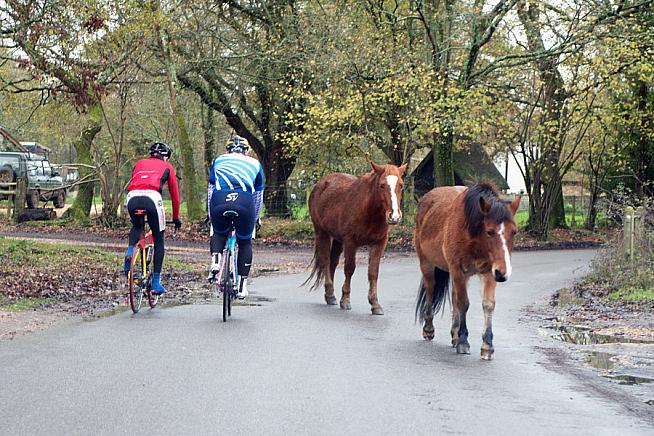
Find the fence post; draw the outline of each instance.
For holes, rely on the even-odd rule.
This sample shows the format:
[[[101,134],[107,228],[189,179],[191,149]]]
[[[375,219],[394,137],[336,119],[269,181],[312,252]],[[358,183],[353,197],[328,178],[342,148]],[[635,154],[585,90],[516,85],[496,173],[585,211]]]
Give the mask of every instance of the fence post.
[[[15,194],[13,199],[14,201],[13,220],[16,221],[19,215],[24,211],[26,199],[27,191],[27,181],[26,177],[18,177],[16,180]]]
[[[623,235],[624,253],[631,259],[633,256],[633,245],[634,241],[633,237],[634,229],[634,208],[630,206],[625,208],[625,213],[623,221]]]

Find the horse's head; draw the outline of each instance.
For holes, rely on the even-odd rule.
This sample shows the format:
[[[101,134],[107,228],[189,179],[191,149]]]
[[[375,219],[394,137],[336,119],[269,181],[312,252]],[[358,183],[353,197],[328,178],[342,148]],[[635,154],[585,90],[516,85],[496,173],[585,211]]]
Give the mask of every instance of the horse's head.
[[[491,270],[496,281],[501,282],[507,281],[512,272],[511,259],[514,237],[517,232],[517,227],[514,217],[520,203],[520,196],[510,202],[506,202],[499,199],[497,189],[492,185],[483,183],[472,186],[466,193],[464,202],[466,225],[470,236],[475,242],[480,251],[486,254]]]
[[[386,221],[390,224],[395,224],[399,223],[402,217],[400,206],[403,189],[403,182],[402,178],[408,164],[398,167],[394,165],[380,165],[371,161],[371,165],[373,169],[377,184],[378,197],[385,210]]]

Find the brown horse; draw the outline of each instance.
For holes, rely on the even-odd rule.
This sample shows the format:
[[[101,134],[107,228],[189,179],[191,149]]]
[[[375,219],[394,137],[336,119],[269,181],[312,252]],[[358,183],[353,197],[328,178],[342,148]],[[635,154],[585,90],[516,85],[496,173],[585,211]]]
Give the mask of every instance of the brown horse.
[[[373,171],[360,177],[342,173],[335,173],[325,176],[314,186],[309,199],[309,210],[314,227],[315,239],[314,264],[312,273],[305,284],[316,278],[311,290],[317,288],[324,281],[326,304],[336,305],[336,298],[334,294],[334,273],[339,261],[341,253],[344,252],[344,267],[345,277],[340,304],[341,309],[351,310],[350,295],[350,282],[355,269],[355,256],[357,248],[367,245],[369,252],[368,278],[369,282],[368,300],[373,314],[382,315],[383,310],[377,299],[377,283],[380,259],[387,243],[389,224],[397,224],[401,218],[400,206],[403,183],[402,179],[406,166],[381,165],[371,162]]]
[[[505,282],[511,274],[511,253],[517,228],[514,217],[520,202],[519,197],[509,203],[500,200],[497,189],[491,184],[481,183],[468,188],[461,186],[435,188],[422,197],[419,203],[414,241],[420,264],[422,275],[415,315],[424,322],[423,337],[428,340],[434,339],[433,314],[441,309],[447,296],[450,277],[452,284],[452,325],[451,330],[452,344],[460,354],[470,354],[466,316],[469,305],[467,282],[472,275],[480,274],[482,283],[482,304],[484,312],[484,330],[482,338],[481,359],[492,360],[493,352],[492,316],[495,306],[495,294],[496,282]]]

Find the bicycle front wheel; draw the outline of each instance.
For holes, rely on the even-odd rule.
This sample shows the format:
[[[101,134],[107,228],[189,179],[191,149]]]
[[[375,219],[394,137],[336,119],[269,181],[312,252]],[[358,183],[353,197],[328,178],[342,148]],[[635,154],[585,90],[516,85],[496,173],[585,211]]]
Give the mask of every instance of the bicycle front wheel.
[[[130,268],[128,275],[130,305],[133,312],[136,313],[140,310],[143,300],[146,276],[144,274],[144,254],[138,244],[134,246]]]

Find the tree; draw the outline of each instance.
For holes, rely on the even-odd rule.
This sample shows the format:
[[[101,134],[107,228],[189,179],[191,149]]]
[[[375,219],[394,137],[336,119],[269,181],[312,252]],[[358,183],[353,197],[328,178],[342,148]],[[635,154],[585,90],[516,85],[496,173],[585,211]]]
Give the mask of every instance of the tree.
[[[41,79],[42,86],[68,96],[79,112],[86,115],[86,122],[74,144],[78,160],[81,165],[80,178],[88,182],[81,185],[75,202],[69,211],[70,215],[80,219],[88,219],[94,192],[93,173],[94,163],[91,151],[93,140],[102,128],[102,117],[101,102],[107,88],[131,51],[131,47],[115,53],[106,53],[107,57],[100,59],[90,59],[85,49],[107,36],[106,30],[113,26],[107,26],[106,17],[120,17],[114,10],[103,2],[89,1],[52,1],[43,4],[19,0],[7,0],[1,10],[0,33],[6,37],[5,46],[9,50],[8,57],[16,59]]]
[[[266,182],[264,202],[267,214],[288,216],[286,182],[295,167],[296,158],[285,153],[283,138],[283,132],[296,128],[286,118],[293,104],[280,97],[279,81],[294,83],[301,74],[304,49],[301,34],[298,30],[296,20],[300,12],[293,0],[280,1],[244,5],[234,1],[225,2],[217,7],[198,1],[190,1],[177,18],[179,26],[171,32],[172,47],[182,61],[177,71],[179,82],[186,88],[196,93],[206,105],[221,114],[235,133],[248,139],[263,166]]]
[[[181,152],[184,180],[183,186],[187,207],[188,219],[200,220],[205,214],[201,199],[203,198],[202,191],[198,182],[195,166],[193,150],[184,116],[179,106],[178,95],[180,86],[177,74],[177,64],[173,56],[168,28],[170,17],[163,17],[157,28],[158,33],[157,38],[159,53],[165,69],[168,88],[170,108],[176,128],[177,138]],[[161,12],[161,6],[154,2],[155,8],[154,13]]]

